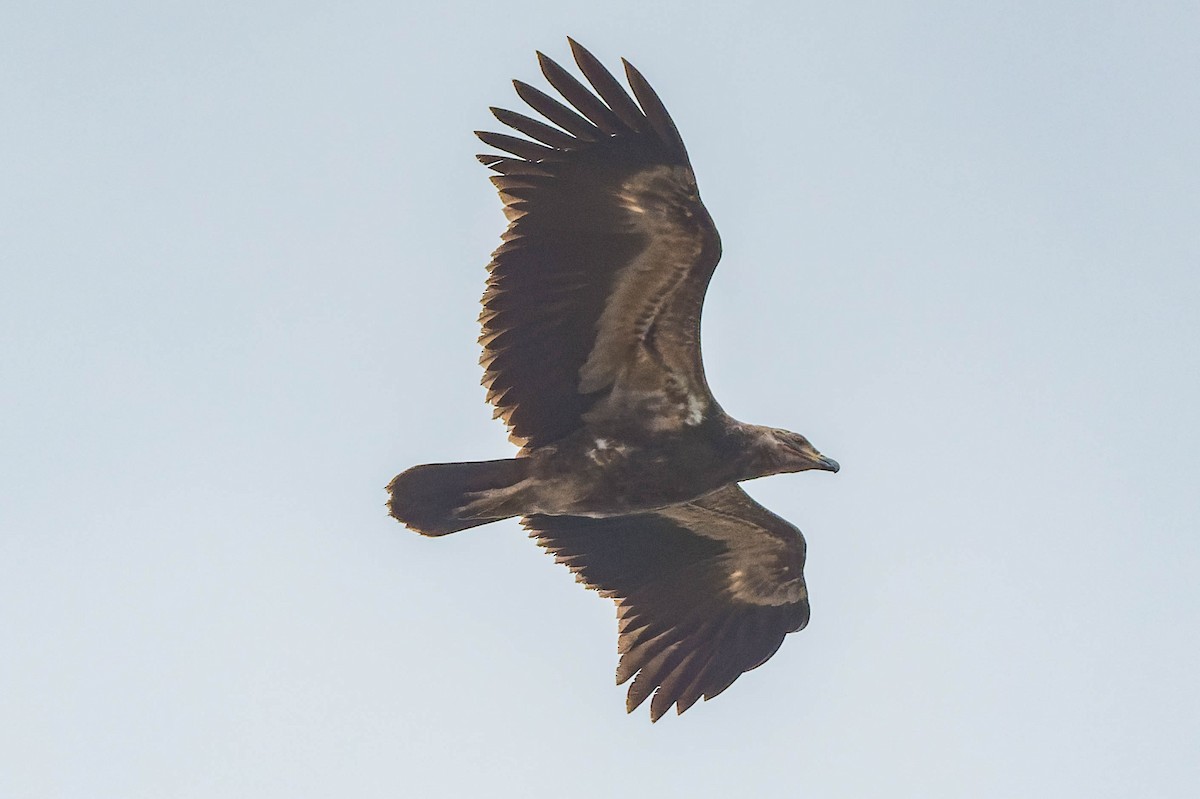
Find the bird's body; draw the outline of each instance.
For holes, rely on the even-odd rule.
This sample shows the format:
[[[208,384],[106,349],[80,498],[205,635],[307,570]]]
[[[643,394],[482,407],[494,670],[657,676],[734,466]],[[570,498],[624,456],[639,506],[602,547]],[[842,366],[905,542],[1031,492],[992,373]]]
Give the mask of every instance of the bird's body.
[[[722,414],[702,420],[699,424],[663,433],[623,424],[589,425],[559,442],[535,449],[525,459],[528,471],[518,484],[476,492],[461,514],[469,518],[504,518],[510,516],[539,514],[607,517],[656,510],[699,498],[726,485],[783,471],[787,450],[775,437],[775,431],[742,424]]]
[[[574,57],[596,94],[540,53],[543,72],[572,108],[519,81],[517,94],[556,127],[503,109],[492,109],[500,121],[537,141],[479,132],[482,141],[510,154],[479,156],[492,169],[510,224],[493,258],[481,316],[487,394],[522,450],[516,459],[417,466],[397,476],[390,486],[392,515],[420,533],[437,536],[520,515],[533,536],[588,585],[617,600],[620,623],[618,682],[636,676],[627,700],[630,710],[654,693],[650,715],[656,719],[673,703],[681,713],[701,696],[709,699],[773,653],[785,635],[808,622],[808,599],[803,577],[805,543],[797,529],[752,501],[736,483],[769,474],[839,467],[796,433],[739,422],[723,412],[707,385],[700,353],[700,315],[705,292],[721,251],[719,235],[701,201],[683,143],[660,100],[638,72],[626,63],[633,99],[589,52],[571,41]]]

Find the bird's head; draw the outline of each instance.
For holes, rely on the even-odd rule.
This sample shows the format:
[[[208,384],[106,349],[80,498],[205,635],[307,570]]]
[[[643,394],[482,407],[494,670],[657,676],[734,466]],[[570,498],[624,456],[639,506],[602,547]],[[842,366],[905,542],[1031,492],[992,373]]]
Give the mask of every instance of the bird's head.
[[[803,435],[782,429],[772,428],[760,428],[761,432],[759,440],[764,464],[772,473],[795,472],[810,470],[819,470],[838,472],[840,467],[836,461],[821,454]]]

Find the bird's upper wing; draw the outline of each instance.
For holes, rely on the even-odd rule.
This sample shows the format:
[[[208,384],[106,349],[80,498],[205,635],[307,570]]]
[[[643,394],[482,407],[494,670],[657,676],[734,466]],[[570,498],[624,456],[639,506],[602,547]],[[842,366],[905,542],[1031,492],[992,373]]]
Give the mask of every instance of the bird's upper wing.
[[[775,653],[786,634],[805,627],[810,613],[804,576],[805,542],[799,530],[749,497],[734,483],[696,501],[651,513],[609,518],[531,516],[523,522],[538,542],[575,573],[579,581],[616,600],[619,623],[617,682],[621,684],[636,674],[626,700],[630,712],[652,694],[651,717],[655,721],[674,704],[680,714],[702,697],[709,699],[723,691],[743,673],[763,663]]]
[[[720,238],[700,199],[684,145],[664,106],[638,70],[624,63],[633,99],[593,55],[572,41],[573,56],[595,93],[539,52],[543,74],[574,110],[529,85],[514,81],[519,96],[554,126],[504,109],[492,109],[498,120],[536,141],[496,133],[478,132],[480,140],[508,154],[479,156],[492,169],[510,224],[494,254],[481,314],[484,376],[488,396],[516,442],[532,448],[558,440],[590,420],[611,416],[639,418],[658,428],[697,423],[713,404],[703,373],[699,343],[701,305],[708,282],[720,256]]]

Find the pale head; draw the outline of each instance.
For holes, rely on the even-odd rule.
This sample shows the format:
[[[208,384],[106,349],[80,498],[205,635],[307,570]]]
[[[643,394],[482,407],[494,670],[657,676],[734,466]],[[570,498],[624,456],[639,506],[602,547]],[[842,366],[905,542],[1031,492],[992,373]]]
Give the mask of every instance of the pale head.
[[[797,472],[810,470],[839,471],[840,467],[836,461],[821,454],[803,435],[782,429],[747,424],[754,440],[760,466],[764,475],[789,472]]]

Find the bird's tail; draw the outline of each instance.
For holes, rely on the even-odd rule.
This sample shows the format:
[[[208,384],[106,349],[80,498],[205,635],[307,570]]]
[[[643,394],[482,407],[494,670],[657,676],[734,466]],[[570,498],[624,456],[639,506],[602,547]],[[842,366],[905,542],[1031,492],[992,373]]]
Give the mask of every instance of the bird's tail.
[[[528,459],[518,458],[487,461],[418,465],[394,477],[388,487],[391,497],[388,503],[391,515],[415,531],[428,536],[441,536],[509,517],[516,513],[499,511],[490,512],[492,507],[510,498],[516,485],[528,475]]]

